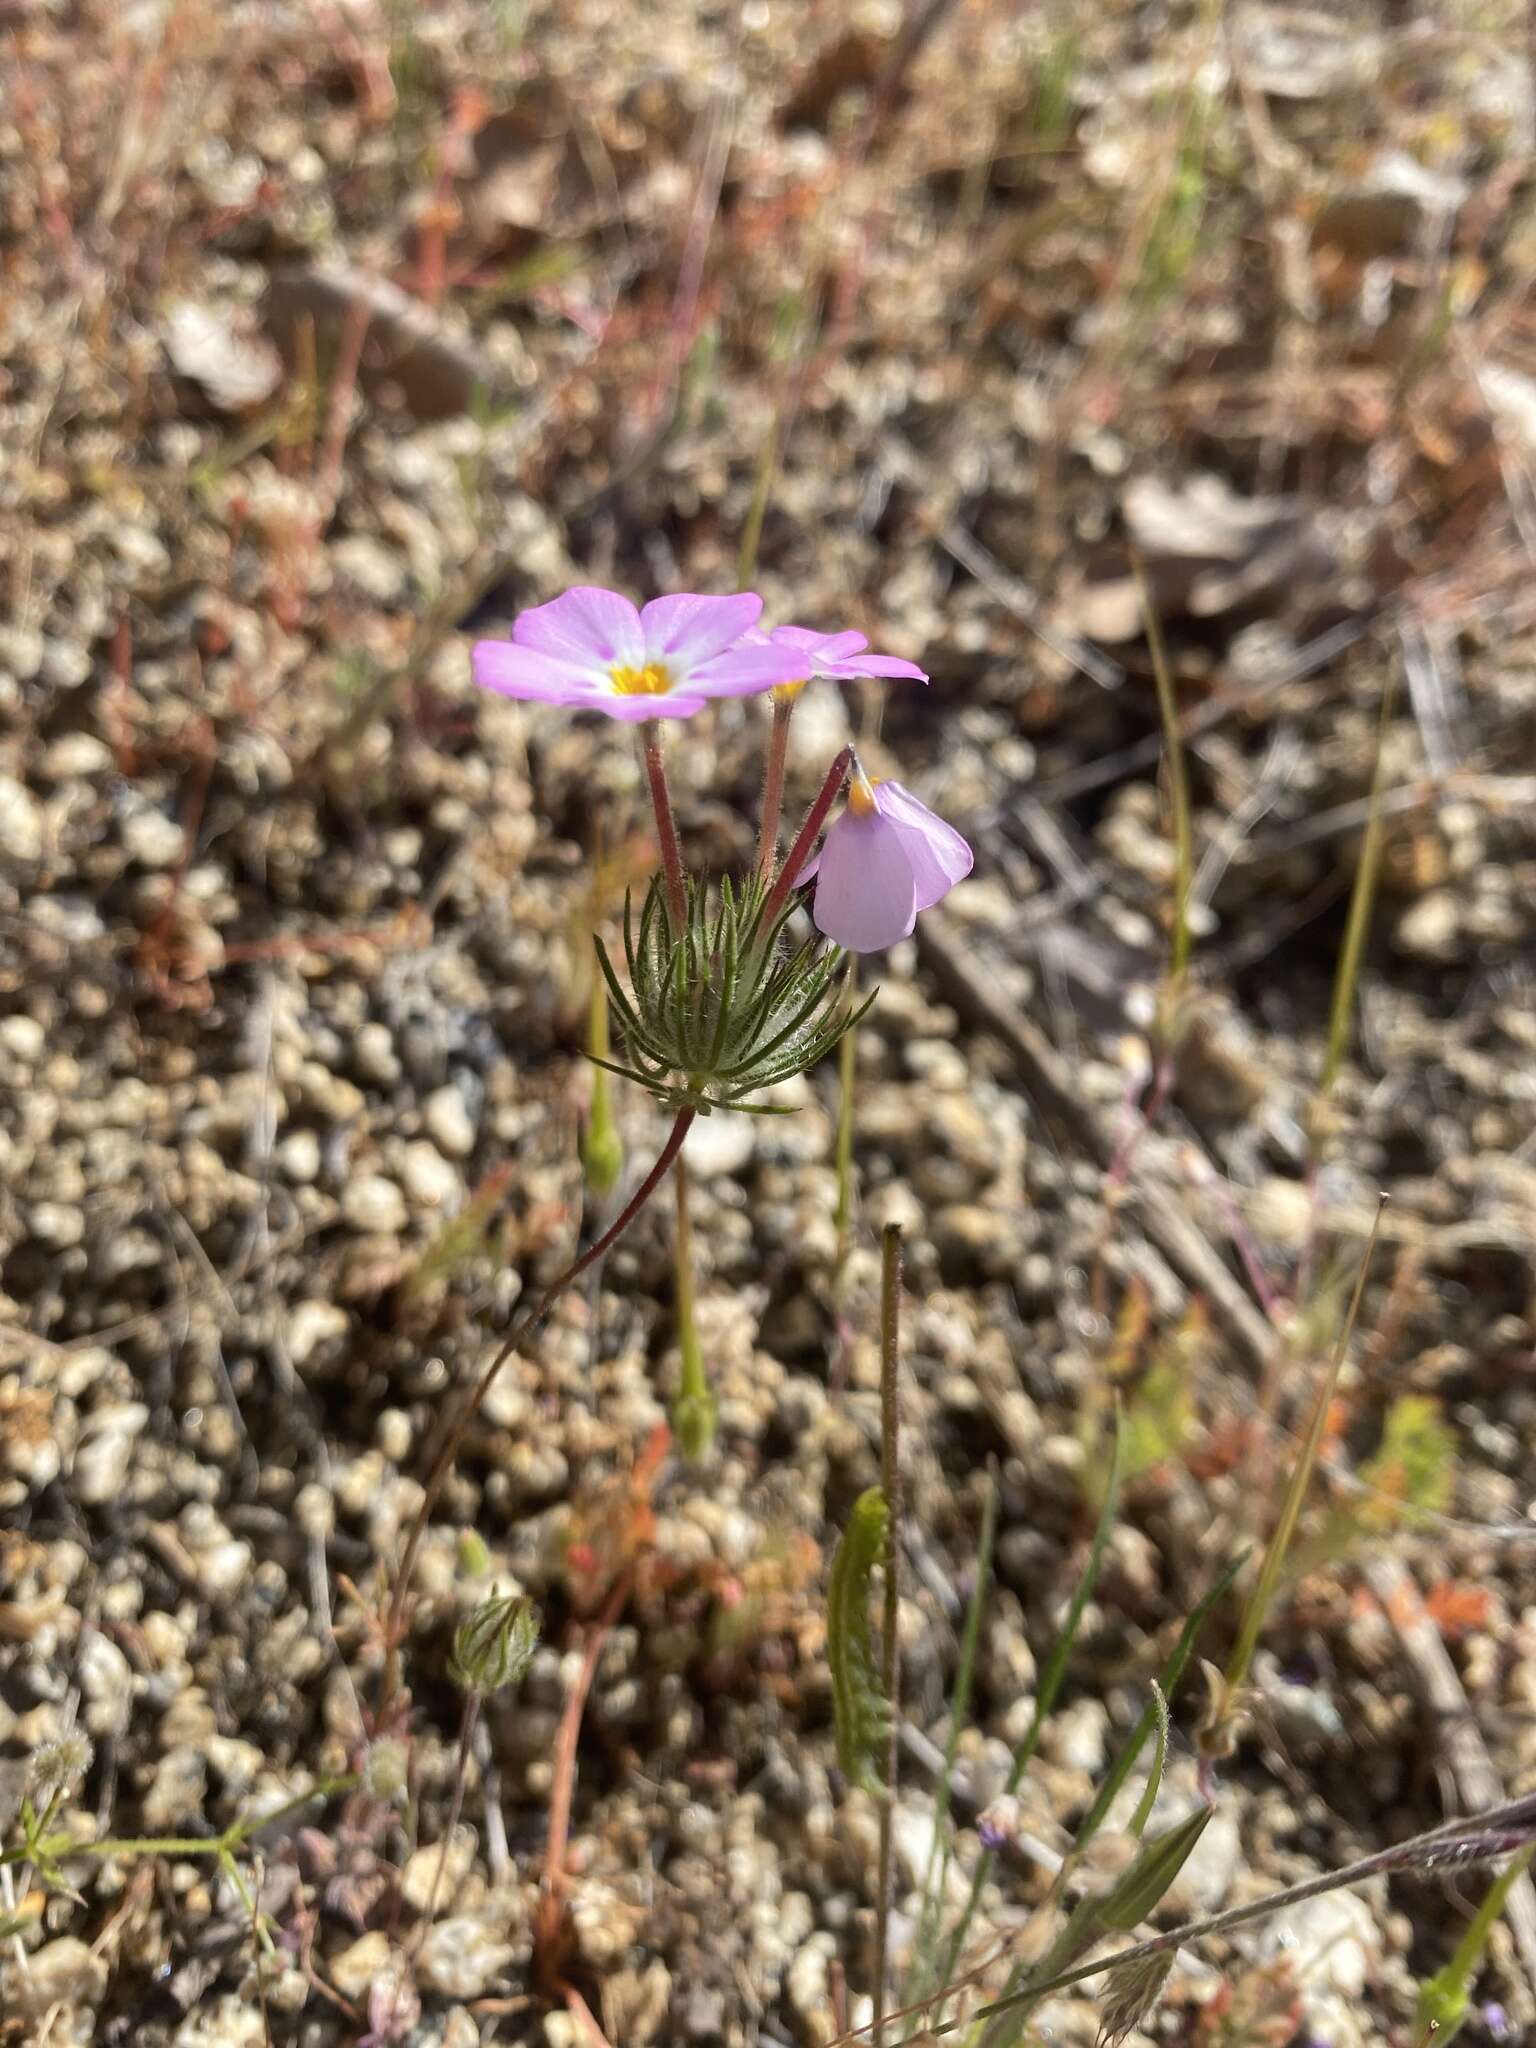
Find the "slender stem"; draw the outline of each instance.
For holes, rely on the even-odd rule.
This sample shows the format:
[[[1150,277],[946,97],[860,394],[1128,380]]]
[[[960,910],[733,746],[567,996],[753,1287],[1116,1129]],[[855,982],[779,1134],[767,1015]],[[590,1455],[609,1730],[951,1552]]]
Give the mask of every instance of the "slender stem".
[[[666,777],[659,722],[649,721],[642,726],[643,754],[658,831],[658,843],[675,937],[680,936],[687,922],[685,877]]]
[[[771,877],[777,852],[787,756],[787,734],[799,692],[783,693],[776,689],[772,695],[772,721],[766,759],[759,832],[758,871],[765,886]]]
[[[1216,1724],[1218,1729],[1231,1717],[1238,1692],[1245,1683],[1257,1642],[1280,1582],[1281,1574],[1319,1454],[1344,1359],[1355,1328],[1381,1222],[1382,1208],[1380,1204],[1361,1261],[1350,1305],[1314,1403],[1306,1439],[1288,1485],[1281,1512],[1225,1674],[1223,1708]]]
[[[464,1435],[478,1413],[504,1364],[542,1323],[562,1293],[629,1228],[676,1160],[697,1112],[692,1106],[679,1110],[665,1144],[640,1186],[608,1229],[545,1289],[529,1311],[517,1320],[482,1373],[444,1425],[442,1445],[430,1469],[423,1496],[408,1535],[384,1630],[388,1647],[382,1700],[391,1699],[398,1679],[398,1650],[412,1570],[432,1511],[445,1484]]]
[[[418,1953],[426,1934],[434,1920],[455,1833],[462,1810],[471,1746],[482,1703],[480,1692],[472,1689],[466,1693],[459,1734],[454,1785],[449,1814],[441,1844],[427,1909],[417,1928],[410,1952],[413,1957]]]
[[[67,1852],[69,1856],[171,1855],[176,1856],[223,1855],[242,1845],[246,1840],[316,1800],[327,1800],[339,1792],[354,1789],[359,1781],[355,1774],[320,1780],[308,1790],[289,1799],[267,1812],[243,1817],[218,1836],[194,1837],[105,1838],[89,1842],[69,1842]]]
[[[1447,2043],[1459,2029],[1467,2007],[1469,1987],[1493,1929],[1503,1912],[1509,1895],[1536,1856],[1536,1844],[1517,1853],[1493,1881],[1463,1935],[1450,1962],[1420,1990],[1418,2022],[1413,2048],[1434,2048],[1435,2042]]]
[[[846,1258],[852,1221],[853,1196],[852,1181],[856,1076],[856,1046],[857,1026],[850,1026],[839,1041],[839,1107],[835,1146],[835,1165],[837,1192],[834,1219],[836,1230],[835,1272],[840,1274]],[[853,1003],[855,966],[850,969],[849,1002]]]
[[[1526,1850],[1536,1832],[1536,1795],[1527,1794],[1476,1816],[1461,1816],[1352,1863],[1230,1909],[1205,1920],[1180,1925],[1135,1946],[1082,1963],[1031,1983],[1021,1994],[992,2001],[969,2016],[934,2025],[930,2032],[941,2036],[1106,1971],[1233,1930],[1286,1907],[1362,1881],[1383,1871],[1456,1869]],[[979,1967],[890,2016],[902,2020],[932,2008],[941,1998],[981,1979],[998,1961],[996,1953]],[[837,2036],[828,2048],[842,2048],[872,2030],[872,2022]]]
[[[1345,935],[1336,973],[1325,1060],[1317,1088],[1312,1120],[1314,1156],[1321,1133],[1321,1110],[1331,1095],[1348,1047],[1363,952],[1370,927],[1385,835],[1386,742],[1395,702],[1395,672],[1389,672],[1380,705],[1375,758],[1366,825],[1349,906]]]
[[[811,807],[770,890],[762,912],[761,923],[763,930],[770,927],[788,896],[797,876],[805,866],[817,835],[843,786],[854,757],[852,746],[844,746],[834,760],[818,795]]]
[[[611,1077],[604,1063],[611,1056],[607,986],[601,975],[594,973],[589,1011],[590,1097],[587,1117],[581,1135],[581,1160],[589,1188],[599,1204],[607,1203],[623,1175],[624,1149],[613,1111]]]
[[[900,1224],[887,1224],[882,1237],[881,1356],[881,1426],[882,1484],[887,1510],[882,1649],[882,1681],[890,1719],[884,1790],[879,1817],[879,1860],[873,2034],[875,2048],[883,2044],[889,1950],[889,1924],[892,1910],[894,1813],[898,1784],[900,1712],[899,1687],[899,1575],[901,1496],[899,1372],[900,1368],[900,1303],[902,1248]]]
[[[1163,636],[1140,559],[1135,557],[1133,563],[1153,668],[1163,732],[1173,818],[1175,858],[1175,891],[1169,996],[1173,1002],[1180,996],[1191,953],[1190,905],[1193,883],[1192,816],[1180,721]]]
[[[552,1757],[550,1807],[541,1895],[535,1916],[536,1946],[541,1932],[547,1941],[557,1935],[567,1875],[565,1865],[569,1835],[579,1739],[584,1711],[604,1645],[628,1599],[632,1586],[632,1573],[626,1570],[618,1579],[601,1613],[587,1626],[581,1665],[562,1711]]]
[[[680,1357],[679,1392],[672,1411],[673,1426],[685,1455],[694,1462],[706,1456],[715,1436],[716,1404],[707,1378],[697,1336],[689,1180],[685,1156],[679,1154],[674,1173],[676,1204],[675,1265],[675,1307]]]

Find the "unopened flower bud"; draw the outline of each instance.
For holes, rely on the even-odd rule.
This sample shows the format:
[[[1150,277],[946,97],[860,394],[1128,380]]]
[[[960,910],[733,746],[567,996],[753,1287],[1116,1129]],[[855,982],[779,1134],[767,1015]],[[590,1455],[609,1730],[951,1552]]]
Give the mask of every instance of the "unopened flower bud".
[[[680,1393],[673,1403],[670,1418],[675,1439],[684,1457],[691,1463],[701,1462],[708,1454],[714,1442],[717,1423],[717,1406],[711,1391],[706,1386],[699,1390]]]
[[[449,1670],[463,1690],[486,1695],[522,1678],[538,1646],[538,1624],[531,1605],[523,1595],[494,1595],[481,1602],[457,1628]]]
[[[625,1156],[621,1137],[610,1112],[600,1118],[595,1116],[588,1120],[582,1131],[580,1146],[581,1161],[587,1186],[596,1200],[605,1201],[615,1192],[623,1173]]]

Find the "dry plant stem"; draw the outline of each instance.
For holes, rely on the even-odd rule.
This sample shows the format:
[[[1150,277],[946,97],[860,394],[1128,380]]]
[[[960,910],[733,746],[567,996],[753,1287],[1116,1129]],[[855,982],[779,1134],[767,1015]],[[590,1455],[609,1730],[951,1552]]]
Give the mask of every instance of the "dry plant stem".
[[[688,921],[684,871],[666,777],[660,728],[656,721],[642,725],[643,754],[657,826],[659,849],[674,933],[680,934]]]
[[[398,1653],[403,1634],[404,1611],[414,1564],[429,1520],[464,1437],[503,1366],[522,1343],[540,1326],[561,1294],[625,1232],[658,1187],[678,1155],[697,1112],[690,1106],[679,1110],[668,1137],[655,1162],[614,1223],[549,1286],[525,1315],[519,1318],[461,1404],[445,1425],[443,1444],[430,1469],[421,1502],[409,1532],[387,1617],[385,1673],[377,1719],[381,1719],[398,1685]]]
[[[582,1664],[563,1710],[552,1759],[552,1776],[545,1866],[535,1924],[535,1940],[547,1955],[553,1952],[558,1937],[566,1878],[565,1864],[574,1789],[577,1748],[585,1706],[605,1642],[628,1600],[633,1576],[626,1570],[615,1585],[599,1617],[589,1626]]]
[[[1366,827],[1355,877],[1333,996],[1326,1056],[1319,1082],[1315,1109],[1320,1110],[1330,1096],[1347,1051],[1362,958],[1370,924],[1384,841],[1385,754],[1388,726],[1395,704],[1395,674],[1389,673],[1380,704],[1375,760]],[[1314,1132],[1319,1121],[1314,1115]]]
[[[787,736],[796,701],[795,696],[781,697],[775,693],[772,702],[772,722],[768,746],[762,798],[758,858],[758,872],[765,885],[771,877],[777,851],[787,752]]]
[[[1288,1485],[1281,1512],[1225,1675],[1225,1694],[1221,1720],[1230,1720],[1237,1694],[1245,1683],[1256,1645],[1277,1591],[1286,1558],[1318,1458],[1343,1364],[1356,1326],[1364,1290],[1380,1230],[1383,1198],[1361,1261],[1350,1305],[1326,1372],[1316,1395],[1306,1438]]]
[[[820,791],[799,831],[766,899],[760,922],[762,929],[770,929],[794,885],[795,879],[807,863],[816,838],[845,781],[854,757],[852,746],[845,746],[834,759]]]
[[[882,1237],[881,1356],[881,1414],[882,1484],[887,1510],[882,1647],[882,1682],[890,1718],[884,1790],[879,1816],[878,1885],[874,1995],[874,2044],[882,2048],[889,1958],[889,1924],[892,1910],[894,1813],[898,1782],[900,1742],[899,1575],[901,1497],[899,1372],[900,1366],[900,1301],[902,1246],[900,1225],[887,1224]]]
[[[1189,964],[1191,941],[1189,910],[1194,874],[1190,796],[1175,692],[1161,630],[1139,555],[1133,555],[1132,562],[1154,671],[1169,779],[1175,850],[1175,896],[1168,996],[1170,1011],[1180,995]],[[1171,1035],[1171,1021],[1164,1021],[1164,1038]]]

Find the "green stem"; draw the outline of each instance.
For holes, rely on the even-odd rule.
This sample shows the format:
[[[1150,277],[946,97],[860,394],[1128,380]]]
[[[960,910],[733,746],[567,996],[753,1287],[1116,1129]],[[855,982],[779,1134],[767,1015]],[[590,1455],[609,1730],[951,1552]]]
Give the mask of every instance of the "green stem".
[[[676,1202],[675,1266],[675,1309],[680,1356],[679,1392],[671,1410],[674,1430],[685,1455],[694,1463],[704,1459],[713,1443],[717,1422],[717,1406],[708,1381],[697,1337],[695,1307],[695,1282],[688,1173],[685,1157],[679,1154],[674,1175]]]
[[[894,1813],[898,1782],[900,1725],[899,1574],[901,1497],[900,1432],[900,1305],[902,1245],[900,1224],[886,1224],[882,1238],[881,1349],[881,1428],[882,1486],[887,1512],[882,1643],[882,1684],[890,1720],[883,1799],[880,1807],[873,2038],[875,2048],[883,2048],[894,1871]]]
[[[231,1853],[250,1838],[316,1800],[327,1801],[339,1792],[355,1789],[360,1780],[354,1773],[324,1780],[266,1813],[245,1816],[216,1837],[107,1838],[91,1842],[69,1844],[66,1854],[104,1857],[134,1855],[191,1856],[223,1856]]]
[[[1469,2001],[1469,1987],[1493,1929],[1503,1912],[1511,1891],[1529,1867],[1536,1852],[1535,1843],[1516,1854],[1494,1880],[1468,1926],[1450,1962],[1420,1989],[1414,2048],[1442,2048],[1461,2030]]]
[[[623,1145],[614,1115],[609,1071],[603,1063],[610,1058],[608,990],[601,975],[594,975],[589,1011],[588,1046],[591,1068],[589,1108],[581,1139],[581,1158],[588,1185],[599,1201],[605,1202],[614,1192],[622,1175],[624,1160]]]
[[[1387,729],[1395,702],[1395,673],[1390,671],[1381,698],[1375,759],[1367,822],[1354,882],[1332,1000],[1327,1048],[1315,1106],[1318,1110],[1330,1097],[1347,1050],[1360,968],[1371,919],[1385,833],[1384,803]],[[1318,1130],[1320,1119],[1314,1113],[1313,1129]]]

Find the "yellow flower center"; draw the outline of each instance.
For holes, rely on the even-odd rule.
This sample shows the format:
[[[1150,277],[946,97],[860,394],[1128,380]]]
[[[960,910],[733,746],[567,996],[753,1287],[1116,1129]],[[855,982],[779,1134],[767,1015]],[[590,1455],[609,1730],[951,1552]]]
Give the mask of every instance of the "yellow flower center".
[[[652,662],[640,668],[618,665],[611,668],[610,673],[615,692],[625,695],[652,695],[668,693],[672,687],[672,678],[665,664]]]
[[[875,814],[877,810],[875,791],[879,779],[858,774],[850,786],[848,797],[848,809],[855,818],[867,818]]]
[[[787,704],[794,701],[806,686],[809,678],[805,678],[774,685],[769,694],[775,703]]]

